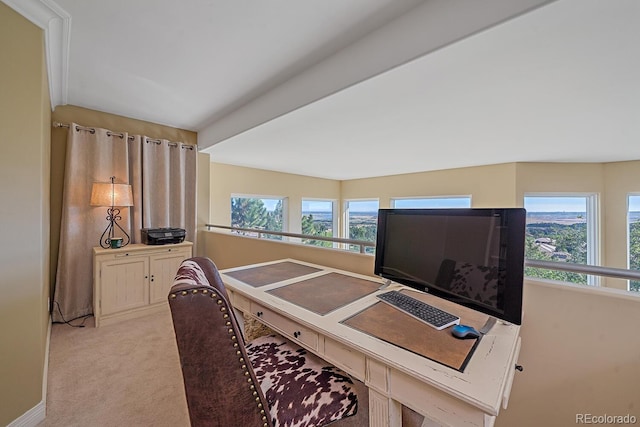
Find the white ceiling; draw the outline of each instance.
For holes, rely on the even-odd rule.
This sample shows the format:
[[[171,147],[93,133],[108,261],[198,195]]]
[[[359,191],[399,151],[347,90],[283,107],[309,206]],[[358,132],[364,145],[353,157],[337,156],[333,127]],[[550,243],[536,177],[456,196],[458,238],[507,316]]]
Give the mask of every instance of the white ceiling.
[[[53,106],[65,103],[197,131],[200,149],[211,154],[212,161],[335,179],[348,179],[516,161],[602,162],[640,159],[640,3],[636,0],[456,0],[251,0],[237,1],[215,0],[122,0],[100,1],[54,0],[2,0],[46,29]]]

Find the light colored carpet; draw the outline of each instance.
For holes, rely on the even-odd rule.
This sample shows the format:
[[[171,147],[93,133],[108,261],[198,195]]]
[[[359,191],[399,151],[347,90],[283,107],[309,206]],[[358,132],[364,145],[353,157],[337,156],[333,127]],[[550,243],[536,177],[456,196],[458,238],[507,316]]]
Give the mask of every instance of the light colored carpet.
[[[181,374],[179,358],[168,305],[163,312],[94,329],[93,319],[88,319],[85,328],[73,328],[64,324],[54,324],[51,333],[46,418],[39,426],[176,426],[189,426],[189,421]]]
[[[167,305],[166,310],[159,313],[96,328],[92,318],[88,319],[84,328],[74,328],[64,324],[53,324],[50,345],[46,419],[37,427],[126,427],[130,426],[185,427],[190,426],[178,354],[170,311]],[[357,415],[332,424],[337,427],[362,427],[368,425],[368,390],[360,381],[354,381],[359,397],[359,409]],[[273,332],[257,322],[246,319],[245,332],[251,339]]]

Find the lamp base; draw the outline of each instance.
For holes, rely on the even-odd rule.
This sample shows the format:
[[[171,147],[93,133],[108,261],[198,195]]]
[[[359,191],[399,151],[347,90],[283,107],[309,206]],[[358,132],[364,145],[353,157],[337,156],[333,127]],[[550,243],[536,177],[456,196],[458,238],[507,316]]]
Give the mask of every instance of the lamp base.
[[[126,246],[130,243],[130,237],[126,231],[117,223],[117,220],[121,220],[120,209],[112,207],[107,210],[107,216],[106,218],[109,222],[100,239],[100,246],[105,249],[110,248],[114,249]],[[115,227],[117,227],[124,235],[126,239],[114,236]]]

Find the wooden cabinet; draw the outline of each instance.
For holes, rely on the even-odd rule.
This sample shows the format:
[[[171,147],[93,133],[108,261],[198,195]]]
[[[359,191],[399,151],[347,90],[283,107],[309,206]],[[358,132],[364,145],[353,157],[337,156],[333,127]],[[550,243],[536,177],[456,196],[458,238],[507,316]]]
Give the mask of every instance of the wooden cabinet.
[[[118,249],[104,249],[100,247],[93,248],[94,267],[93,302],[96,327],[118,320],[128,319],[163,309],[177,270],[182,261],[192,256],[192,242],[184,242],[177,244],[155,246],[134,244]]]

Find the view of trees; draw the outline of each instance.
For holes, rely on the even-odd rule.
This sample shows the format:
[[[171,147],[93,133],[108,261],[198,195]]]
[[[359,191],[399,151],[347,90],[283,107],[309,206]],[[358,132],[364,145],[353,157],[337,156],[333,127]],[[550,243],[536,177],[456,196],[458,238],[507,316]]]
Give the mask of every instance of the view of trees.
[[[254,198],[238,198],[231,198],[231,224],[233,227],[248,228],[253,228],[263,230],[278,231],[282,231],[283,223],[283,213],[282,200],[278,201],[275,207],[272,211],[268,211],[262,199]],[[282,236],[269,235],[265,236],[269,238],[281,240]],[[238,232],[241,234],[249,234],[245,232]]]
[[[568,225],[556,223],[538,223],[527,225],[527,231],[525,245],[525,257],[529,259],[551,261],[565,260],[572,263],[587,264],[587,231],[585,222]],[[524,276],[563,281],[580,284],[587,284],[587,275],[575,273],[526,267]],[[629,224],[629,268],[633,270],[640,270],[640,219]],[[554,252],[543,250],[539,239],[550,238],[550,244],[556,248]],[[640,292],[640,281],[630,281],[630,291]]]
[[[302,234],[316,236],[333,237],[332,226],[332,220],[316,220],[311,212],[307,215],[302,215]],[[333,243],[328,241],[316,240],[303,240],[303,243],[318,246],[333,248]]]
[[[640,270],[640,220],[638,220],[629,224],[629,268],[633,270]],[[640,281],[630,281],[630,290],[633,291],[640,292]]]
[[[377,233],[377,212],[374,216],[355,216],[350,218],[349,227],[349,238],[351,239],[375,242]],[[365,247],[365,253],[371,254],[375,253],[375,247]],[[355,251],[359,251],[360,247],[356,245],[351,245],[349,250]]]
[[[551,261],[564,261],[581,264],[587,264],[587,224],[583,222],[570,224],[554,222],[529,223],[526,228],[525,257],[529,259]],[[231,198],[231,225],[235,227],[277,231],[283,231],[283,207],[282,200],[278,200],[273,210],[268,210],[262,198]],[[377,230],[377,215],[373,213],[361,213],[349,217],[349,238],[359,240],[375,242]],[[325,217],[323,212],[318,219],[311,213],[302,216],[302,234],[313,236],[322,236],[331,237],[333,233],[333,222],[330,216]],[[526,267],[524,276],[563,281],[580,284],[587,284],[587,276],[583,274]],[[640,219],[629,223],[629,269],[640,270]],[[326,247],[333,247],[333,243],[326,241],[307,239],[302,243]],[[630,281],[630,290],[640,293],[640,281]],[[265,237],[282,240],[281,236],[266,235]],[[374,247],[367,247],[365,253],[374,253]],[[358,246],[352,245],[349,250],[359,250]]]
[[[567,225],[551,222],[549,223],[542,223],[528,224],[526,229],[525,252],[525,258],[537,260],[552,261],[559,261],[563,260],[574,263],[587,264],[587,223],[578,223]],[[581,284],[587,284],[587,278],[585,274],[527,267],[524,276],[563,281]],[[544,239],[548,239],[550,245],[545,248],[539,241],[548,241]],[[555,247],[554,251],[544,250],[549,247]]]

